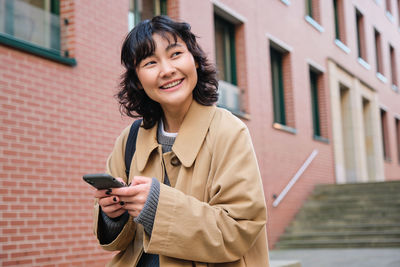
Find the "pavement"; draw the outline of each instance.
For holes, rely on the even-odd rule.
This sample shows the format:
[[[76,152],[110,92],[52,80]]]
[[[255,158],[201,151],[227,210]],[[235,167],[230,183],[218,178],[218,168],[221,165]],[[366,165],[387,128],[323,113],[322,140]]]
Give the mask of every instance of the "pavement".
[[[280,262],[297,262],[301,264],[301,267],[400,267],[400,248],[350,248],[346,249],[294,249],[270,250],[270,258],[271,262],[279,263]],[[276,264],[273,266],[291,266],[289,265],[282,265]],[[299,266],[298,264],[292,266]]]

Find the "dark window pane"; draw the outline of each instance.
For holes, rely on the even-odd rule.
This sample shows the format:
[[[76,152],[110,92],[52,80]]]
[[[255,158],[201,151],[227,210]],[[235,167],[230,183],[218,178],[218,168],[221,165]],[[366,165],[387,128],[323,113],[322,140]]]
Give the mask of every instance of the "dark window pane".
[[[272,48],[270,49],[271,63],[271,71],[272,83],[273,99],[274,121],[281,124],[286,125],[285,107],[284,96],[283,74],[282,63],[282,54],[278,51]]]
[[[312,115],[313,121],[314,135],[317,136],[321,136],[320,121],[319,103],[318,84],[318,77],[319,75],[313,71],[310,71],[310,79],[312,107]]]

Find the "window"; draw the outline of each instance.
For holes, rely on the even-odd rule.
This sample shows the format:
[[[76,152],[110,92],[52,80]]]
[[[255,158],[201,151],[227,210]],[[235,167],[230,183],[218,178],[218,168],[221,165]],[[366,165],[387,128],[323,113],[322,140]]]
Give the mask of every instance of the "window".
[[[383,69],[382,54],[381,35],[375,28],[374,31],[375,49],[376,68],[376,72],[383,75]]]
[[[397,151],[397,156],[398,162],[400,165],[400,120],[399,118],[395,118],[396,135]]]
[[[222,80],[237,86],[236,72],[235,45],[235,26],[222,18],[216,15],[214,19],[215,25],[215,38],[216,58],[216,62],[218,70],[218,76],[219,80]]]
[[[167,0],[129,0],[129,7],[128,24],[129,30],[130,30],[141,21],[146,19],[150,19],[154,16],[159,15],[167,15]]]
[[[392,0],[386,0],[386,12],[390,14],[390,15],[394,13],[392,13],[392,9],[391,2]]]
[[[400,28],[400,0],[397,0],[397,10],[398,8],[397,12],[398,16],[398,21],[399,25],[398,25]]]
[[[389,46],[390,54],[390,58],[391,74],[392,88],[397,91],[398,89],[397,71],[396,58],[396,53],[394,49],[390,44]]]
[[[320,5],[319,1],[321,0],[306,0],[306,15],[310,17],[317,22],[320,23],[320,11],[319,13],[320,6],[318,5]]]
[[[214,17],[215,41],[215,52],[219,83],[219,95],[218,106],[220,106],[228,109],[236,115],[244,115],[244,109],[241,102],[241,90],[238,86],[237,73],[237,64],[236,40],[235,35],[239,26],[216,14]]]
[[[365,61],[367,61],[366,55],[365,38],[364,22],[364,18],[360,11],[356,9],[356,23],[357,43],[358,53],[358,57],[364,60]]]
[[[65,49],[64,56],[61,51],[61,35],[60,12],[60,4],[59,0],[0,0],[0,43],[47,58],[71,65],[76,65],[75,59],[68,59],[62,57],[69,55]]]
[[[274,122],[284,125],[286,125],[285,103],[284,90],[283,68],[282,63],[283,65],[283,54],[272,47],[270,48],[271,66],[272,87],[273,99]]]
[[[309,75],[310,79],[311,99],[312,116],[313,124],[313,128],[314,138],[321,140],[322,139],[326,139],[327,136],[325,124],[326,121],[324,115],[326,114],[325,110],[324,99],[324,95],[322,73],[316,69],[310,66]]]
[[[314,136],[321,136],[320,117],[319,106],[318,95],[319,97],[318,90],[318,73],[314,72],[315,71],[310,70],[310,79],[311,97],[312,103],[311,101],[312,107],[312,114],[313,122]]]
[[[310,0],[306,0],[306,14],[311,17],[313,17],[313,7],[312,2],[314,1]]]
[[[381,125],[382,137],[383,154],[384,160],[388,161],[392,160],[390,159],[389,140],[388,131],[387,112],[383,109],[381,109],[380,112]]]
[[[0,21],[0,28],[2,33],[5,33],[16,38],[30,42],[49,49],[60,50],[60,30],[59,7],[59,1],[42,1],[38,0],[34,1],[24,0],[17,0],[13,1],[7,0],[0,0],[1,7],[5,8],[5,15]]]
[[[343,4],[343,0],[333,0],[334,11],[335,27],[335,38],[345,44],[346,43],[345,36],[345,32],[344,25],[345,27],[344,15]]]
[[[306,0],[306,14],[305,18],[308,23],[309,23],[315,28],[319,31],[322,32],[324,31],[323,27],[319,24],[321,24],[320,9],[320,0]]]
[[[272,90],[274,128],[288,130],[291,132],[295,132],[294,118],[293,97],[291,82],[291,74],[290,53],[277,45],[271,41],[270,46],[270,58]]]

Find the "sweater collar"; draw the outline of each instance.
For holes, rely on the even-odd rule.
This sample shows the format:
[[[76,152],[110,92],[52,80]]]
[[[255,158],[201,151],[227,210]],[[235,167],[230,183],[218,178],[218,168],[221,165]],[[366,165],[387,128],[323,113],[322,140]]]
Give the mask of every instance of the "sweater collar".
[[[174,144],[172,150],[185,167],[190,167],[194,162],[208,131],[212,119],[215,113],[216,107],[214,106],[204,106],[193,100],[193,101],[183,121]],[[140,128],[138,134],[138,141],[136,145],[136,155],[138,170],[143,171],[152,152],[158,147],[157,138],[157,133],[158,123],[150,129]]]

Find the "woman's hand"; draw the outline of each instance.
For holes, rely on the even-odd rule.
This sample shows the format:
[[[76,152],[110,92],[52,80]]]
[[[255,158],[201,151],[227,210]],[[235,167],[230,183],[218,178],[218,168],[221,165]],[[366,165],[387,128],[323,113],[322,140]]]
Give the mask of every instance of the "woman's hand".
[[[123,208],[124,211],[127,210],[131,216],[136,217],[139,215],[143,208],[148,196],[151,187],[152,179],[148,177],[139,176],[135,176],[130,186],[126,187],[112,189],[112,194],[117,196],[119,200],[118,206]]]
[[[98,198],[98,202],[101,207],[102,211],[109,217],[111,218],[115,218],[121,216],[125,211],[125,210],[120,204],[120,200],[118,196],[114,195],[112,191],[116,189],[114,188],[115,189],[100,190],[96,190],[95,193],[95,197]],[[120,177],[119,180],[123,180]]]

